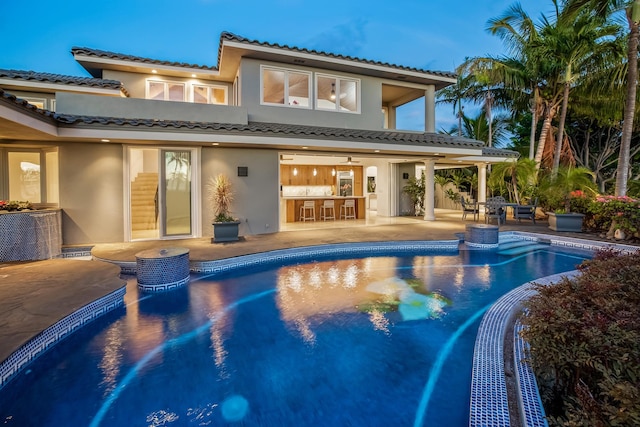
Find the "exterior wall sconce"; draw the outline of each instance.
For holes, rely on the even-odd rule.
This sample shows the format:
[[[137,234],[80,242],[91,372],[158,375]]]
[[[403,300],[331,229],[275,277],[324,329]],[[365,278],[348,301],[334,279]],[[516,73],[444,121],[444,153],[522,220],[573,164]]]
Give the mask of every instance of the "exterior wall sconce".
[[[353,176],[354,174],[353,168],[352,170],[351,168],[349,172],[350,176]]]
[[[331,86],[330,98],[331,100],[335,100],[336,99],[335,84],[336,83],[332,83]]]
[[[313,176],[317,176],[317,170],[315,167],[313,170]]]
[[[331,174],[333,175],[331,176],[335,176],[336,175],[336,171],[335,168],[332,168]]]
[[[298,172],[297,168],[294,167],[293,171],[293,175],[296,176],[297,176]]]

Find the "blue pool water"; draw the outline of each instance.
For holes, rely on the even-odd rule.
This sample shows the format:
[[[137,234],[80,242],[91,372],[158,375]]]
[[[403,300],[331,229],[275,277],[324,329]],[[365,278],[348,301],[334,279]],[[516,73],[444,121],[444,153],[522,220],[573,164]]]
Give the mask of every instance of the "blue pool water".
[[[550,248],[514,256],[482,251],[467,251],[318,261],[305,264],[253,270],[212,280],[195,276],[185,289],[156,295],[138,294],[134,279],[128,285],[125,307],[81,329],[43,355],[0,391],[0,421],[9,426],[427,426],[467,426],[474,338],[483,312],[507,291],[536,278],[571,270],[589,255]]]

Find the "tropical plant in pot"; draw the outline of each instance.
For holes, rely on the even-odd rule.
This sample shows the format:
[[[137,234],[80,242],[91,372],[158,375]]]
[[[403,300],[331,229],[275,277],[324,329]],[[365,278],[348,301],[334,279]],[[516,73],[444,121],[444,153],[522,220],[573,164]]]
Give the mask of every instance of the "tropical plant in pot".
[[[543,202],[549,210],[547,213],[549,216],[549,228],[555,231],[569,231],[578,232],[582,231],[582,223],[584,214],[579,212],[572,212],[572,202],[571,204],[572,193],[579,190],[585,193],[596,194],[595,185],[593,181],[593,172],[584,167],[560,167],[556,175],[551,175],[541,180],[540,189],[540,193],[543,197]]]
[[[214,238],[211,241],[216,243],[221,242],[235,241],[239,240],[239,232],[238,230],[240,222],[232,216],[230,211],[232,203],[234,199],[231,182],[227,176],[222,173],[209,179],[208,186],[208,193],[214,216],[213,223]]]

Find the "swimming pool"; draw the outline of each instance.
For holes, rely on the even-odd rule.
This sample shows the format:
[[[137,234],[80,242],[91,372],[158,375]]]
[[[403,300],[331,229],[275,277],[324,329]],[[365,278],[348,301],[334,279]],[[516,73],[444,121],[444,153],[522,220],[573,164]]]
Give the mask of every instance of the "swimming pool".
[[[133,281],[128,288],[125,309],[112,313],[75,333],[39,359],[0,392],[0,416],[6,425],[125,425],[129,426],[192,425],[355,425],[448,425],[467,425],[471,364],[475,335],[481,315],[497,298],[516,286],[539,277],[573,269],[588,254],[549,248],[519,255],[502,255],[494,251],[441,251],[428,256],[423,253],[331,260],[268,269],[256,268],[211,280],[195,276],[187,288],[165,294],[139,295]]]

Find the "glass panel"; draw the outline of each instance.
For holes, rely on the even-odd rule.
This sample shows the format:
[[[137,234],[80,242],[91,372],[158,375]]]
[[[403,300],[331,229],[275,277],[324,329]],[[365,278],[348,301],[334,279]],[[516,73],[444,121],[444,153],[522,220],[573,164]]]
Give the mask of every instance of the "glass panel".
[[[9,189],[9,199],[19,201],[28,201],[32,203],[40,203],[41,199],[40,182],[41,184],[40,167],[40,152],[8,152],[8,159]]]
[[[263,103],[281,104],[284,105],[284,78],[285,74],[284,71],[277,70],[263,69]]]
[[[165,185],[165,201],[164,205],[165,213],[165,225],[166,223],[165,235],[191,235],[191,151],[164,151]]]
[[[158,184],[159,180],[158,173],[158,165],[159,149],[131,149],[129,152],[130,200],[129,199],[131,236],[131,240],[150,239],[159,238],[159,199]]]
[[[211,87],[211,103],[214,104],[226,104],[226,89],[222,88],[213,87],[212,89]]]
[[[184,101],[184,86],[183,84],[179,84],[169,83],[168,86],[169,96],[169,100],[172,101]]]
[[[325,109],[336,110],[336,79],[332,78],[319,76],[317,79],[317,109]]]
[[[194,103],[208,103],[208,87],[204,86],[194,86],[193,91],[194,89]]]
[[[309,107],[309,75],[307,74],[293,72],[289,72],[288,79],[289,87],[289,105],[294,106]]]
[[[340,96],[339,94],[340,109],[353,112],[357,112],[357,82],[352,80],[340,80]]]
[[[59,182],[58,178],[59,174],[58,167],[58,151],[49,151],[45,153],[46,171],[46,203],[59,203]]]
[[[148,99],[163,100],[165,99],[164,90],[165,84],[161,82],[148,82],[149,89],[148,92]]]

